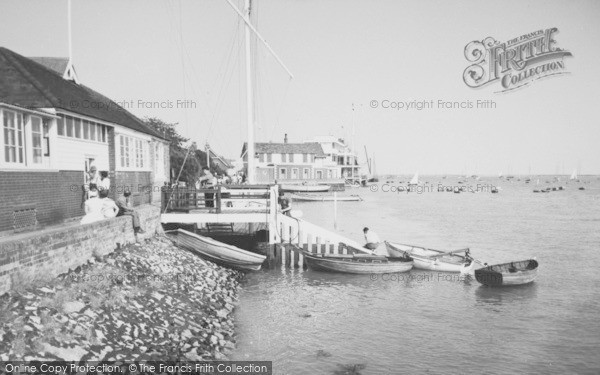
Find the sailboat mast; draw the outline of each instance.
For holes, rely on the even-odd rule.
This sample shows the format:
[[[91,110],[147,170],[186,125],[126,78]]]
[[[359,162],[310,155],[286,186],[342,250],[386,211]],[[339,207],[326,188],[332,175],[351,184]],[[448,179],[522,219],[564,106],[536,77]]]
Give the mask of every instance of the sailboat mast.
[[[68,0],[67,4],[68,10],[68,43],[69,63],[73,64],[72,63],[73,54],[72,51],[72,15],[71,4],[71,0]]]
[[[247,110],[247,130],[248,134],[247,147],[247,181],[250,185],[255,183],[255,162],[254,158],[255,154],[254,127],[254,104],[253,91],[252,76],[251,35],[251,30],[249,24],[251,12],[251,0],[245,0],[245,7],[244,11],[248,21],[245,25],[245,40],[246,74]]]

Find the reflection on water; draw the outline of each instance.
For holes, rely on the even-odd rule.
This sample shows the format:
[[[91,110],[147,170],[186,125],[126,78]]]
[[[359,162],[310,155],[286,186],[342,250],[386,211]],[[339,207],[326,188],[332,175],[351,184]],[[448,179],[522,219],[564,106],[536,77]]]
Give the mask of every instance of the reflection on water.
[[[476,288],[475,293],[477,303],[496,305],[519,303],[526,300],[529,303],[534,303],[537,295],[538,284],[534,283],[516,286],[492,287],[481,285]]]
[[[453,274],[414,270],[407,273],[387,275],[350,275],[277,268],[248,275],[243,283],[236,320],[238,346],[233,356],[234,360],[273,360],[275,374],[353,374],[444,373],[592,373],[599,368],[600,327],[596,317],[600,309],[600,280],[596,266],[600,262],[598,221],[600,217],[600,181],[594,180],[584,192],[573,189],[545,194],[532,194],[530,186],[504,185],[501,194],[455,194],[433,193],[420,195],[371,193],[366,188],[359,191],[365,201],[338,204],[338,232],[358,241],[362,241],[362,227],[369,226],[383,239],[438,248],[470,247],[472,255],[491,264],[536,257],[540,264],[537,281],[529,285],[493,288],[481,286],[474,278]],[[297,204],[308,221],[333,229],[333,211],[330,202]]]

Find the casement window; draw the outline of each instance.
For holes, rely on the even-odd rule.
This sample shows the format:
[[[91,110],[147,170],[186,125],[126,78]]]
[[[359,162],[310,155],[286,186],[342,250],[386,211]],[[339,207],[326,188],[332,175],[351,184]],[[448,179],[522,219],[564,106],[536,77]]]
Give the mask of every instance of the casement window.
[[[135,140],[135,158],[136,162],[135,164],[136,168],[143,168],[144,166],[144,154],[143,141],[139,140]]]
[[[294,154],[289,154],[289,162],[292,163],[294,162]]]
[[[287,169],[285,168],[280,168],[279,178],[282,179],[287,179]]]
[[[304,153],[302,154],[303,156],[303,163],[308,163],[308,154]]]
[[[309,175],[309,170],[308,168],[304,168],[303,171],[303,178],[306,179],[310,178]]]
[[[52,120],[33,114],[23,113],[7,109],[0,109],[0,166],[10,168],[14,168],[31,167],[35,169],[50,167],[50,136],[49,131]]]
[[[95,123],[95,122],[72,117],[64,115],[60,115],[60,117],[57,121],[57,134],[60,136],[103,143],[107,143],[107,126]]]
[[[259,155],[259,162],[263,163],[265,158],[265,156],[264,158],[265,154],[261,153]]]
[[[25,165],[26,161],[25,152],[24,125],[23,120],[23,114],[3,109],[3,124],[4,146],[4,161],[7,163],[21,164]]]
[[[281,154],[281,159],[282,163],[285,163],[286,161],[286,154],[284,153]]]
[[[119,135],[119,150],[120,152],[118,160],[120,160],[120,168],[143,169],[148,166],[147,153],[147,142],[136,138],[124,135]]]
[[[294,179],[298,179],[298,174],[299,170],[297,168],[293,168],[292,170],[292,174],[291,178]]]
[[[38,117],[31,117],[31,125],[32,143],[32,147],[33,155],[32,162],[35,164],[41,164],[43,161],[43,154],[44,154],[42,146],[43,132],[42,120]]]
[[[272,155],[273,154],[269,153],[267,155],[267,161],[268,163],[272,163]]]
[[[163,177],[165,172],[164,163],[165,163],[164,156],[164,150],[163,145],[157,142],[156,144],[155,142],[155,150],[154,154],[155,160],[155,167],[154,169],[156,176]]]

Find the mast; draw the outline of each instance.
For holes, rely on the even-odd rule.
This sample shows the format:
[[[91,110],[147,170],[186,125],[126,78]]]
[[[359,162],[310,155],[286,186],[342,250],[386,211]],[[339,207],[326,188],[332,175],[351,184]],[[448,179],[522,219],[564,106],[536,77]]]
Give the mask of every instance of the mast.
[[[255,176],[254,157],[255,153],[254,134],[254,104],[252,80],[251,51],[250,38],[251,32],[256,36],[288,74],[291,80],[294,76],[274,51],[271,47],[250,22],[251,8],[252,7],[251,0],[245,0],[245,8],[243,13],[233,4],[231,0],[226,0],[235,12],[241,17],[245,24],[245,41],[246,63],[246,80],[247,102],[247,118],[248,136],[247,151],[246,149],[248,163],[247,180],[249,184],[255,183]]]
[[[246,83],[247,105],[247,129],[248,135],[247,158],[247,180],[249,184],[255,184],[255,164],[254,157],[255,153],[254,128],[254,104],[252,80],[251,41],[251,32],[249,24],[251,12],[251,0],[245,0],[245,16],[248,21],[245,25],[245,44],[246,66]]]
[[[72,51],[72,17],[71,4],[71,0],[68,0],[67,4],[68,8],[68,43],[69,63],[72,64],[72,60],[73,56]]]

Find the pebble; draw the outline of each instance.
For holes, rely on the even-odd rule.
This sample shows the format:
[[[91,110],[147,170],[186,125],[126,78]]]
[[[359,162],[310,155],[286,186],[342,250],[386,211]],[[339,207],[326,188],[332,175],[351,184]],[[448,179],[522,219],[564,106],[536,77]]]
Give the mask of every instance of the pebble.
[[[0,306],[13,313],[10,318],[3,316],[5,323],[0,329],[0,360],[7,361],[27,358],[58,359],[73,361],[104,361],[116,358],[124,360],[144,360],[176,354],[174,348],[184,348],[183,354],[187,360],[227,359],[218,348],[225,348],[227,353],[236,346],[227,338],[233,337],[232,312],[237,299],[237,291],[241,273],[218,266],[177,248],[169,241],[160,237],[155,237],[139,246],[126,246],[56,279],[48,283],[22,293],[16,293]],[[26,353],[16,353],[11,340],[18,334],[17,327],[28,330],[26,337]],[[100,284],[86,283],[85,276],[96,273],[117,276],[119,281]],[[70,297],[57,308],[51,303],[42,305],[41,301],[56,298],[63,293]],[[23,310],[30,316],[18,322]],[[59,329],[44,325],[60,323]],[[50,314],[49,319],[42,318],[42,314]],[[56,333],[48,335],[48,328]]]

